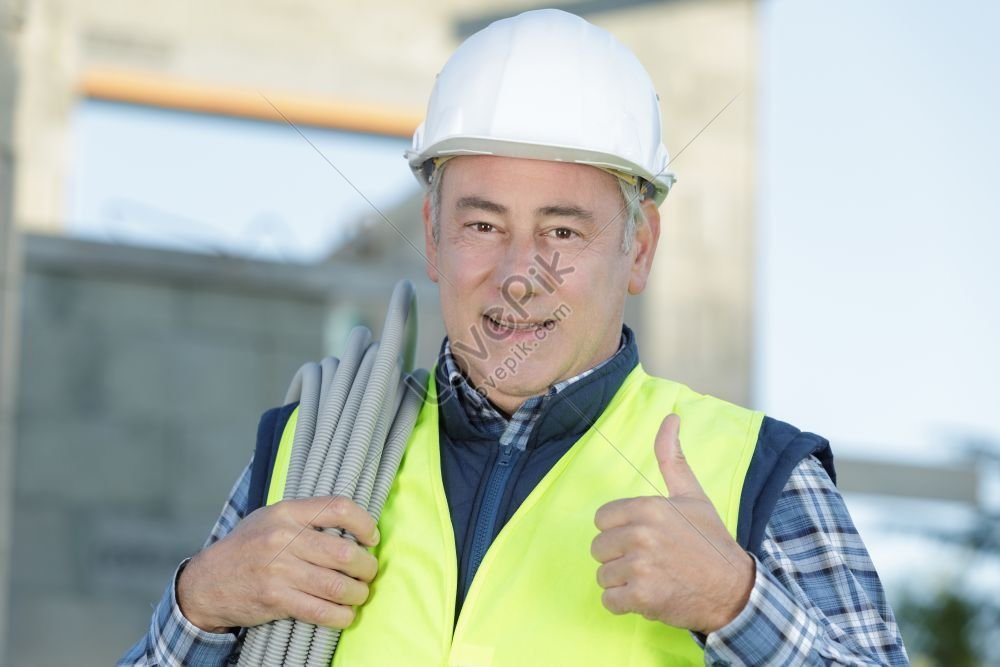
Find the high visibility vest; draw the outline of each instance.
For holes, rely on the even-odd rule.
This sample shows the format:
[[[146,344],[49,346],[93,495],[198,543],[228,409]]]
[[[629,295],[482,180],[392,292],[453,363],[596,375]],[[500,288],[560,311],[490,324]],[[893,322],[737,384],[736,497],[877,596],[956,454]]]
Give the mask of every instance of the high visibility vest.
[[[523,667],[537,665],[703,665],[703,652],[688,631],[646,619],[638,614],[614,615],[603,607],[590,546],[598,531],[593,521],[598,508],[611,500],[667,493],[652,446],[663,418],[672,411],[680,415],[680,436],[688,462],[730,533],[735,537],[743,485],[764,415],[697,393],[678,383],[650,376],[638,365],[628,376],[596,422],[550,470],[512,516],[485,554],[455,623],[457,561],[454,533],[441,476],[438,416],[433,372],[428,392],[379,523],[381,540],[373,552],[380,565],[367,602],[358,608],[355,623],[344,631],[332,664],[336,666],[376,666]],[[268,505],[281,499],[297,416],[294,412],[282,434],[268,492]]]

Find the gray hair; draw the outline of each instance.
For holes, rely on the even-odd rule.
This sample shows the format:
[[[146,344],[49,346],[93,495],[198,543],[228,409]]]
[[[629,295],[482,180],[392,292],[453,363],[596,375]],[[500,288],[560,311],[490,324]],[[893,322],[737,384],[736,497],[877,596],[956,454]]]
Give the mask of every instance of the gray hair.
[[[638,226],[647,223],[645,212],[642,207],[643,195],[642,183],[632,184],[622,178],[617,178],[622,196],[622,207],[611,222],[618,219],[624,211],[627,215],[621,247],[623,254],[630,251]],[[431,172],[429,187],[430,205],[430,212],[432,223],[432,239],[436,246],[440,236],[440,223],[441,193],[444,170],[449,166],[446,162]]]

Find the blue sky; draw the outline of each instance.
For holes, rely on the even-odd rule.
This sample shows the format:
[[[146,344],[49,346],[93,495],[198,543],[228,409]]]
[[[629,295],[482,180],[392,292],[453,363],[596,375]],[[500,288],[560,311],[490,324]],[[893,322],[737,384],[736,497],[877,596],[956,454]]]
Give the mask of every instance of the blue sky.
[[[281,261],[315,261],[323,259],[354,222],[372,213],[368,205],[292,127],[282,124],[233,119],[89,100],[78,105],[73,118],[74,145],[66,228],[76,236],[205,252],[214,252]],[[301,130],[344,175],[381,208],[390,208],[420,188],[402,156],[409,140],[305,127]]]
[[[754,403],[772,414],[829,437],[836,453],[910,461],[948,461],[961,456],[961,438],[979,435],[1000,444],[1000,348],[1000,201],[998,193],[1000,142],[1000,43],[996,38],[1000,6],[994,3],[950,2],[772,0],[761,4],[757,314],[754,361]],[[954,585],[963,572],[975,595],[1000,590],[997,560],[977,559],[961,549],[943,546],[919,534],[923,527],[956,528],[970,520],[969,509],[947,503],[852,495],[846,499],[875,563],[891,591],[915,585],[923,593]],[[983,490],[996,508],[999,496],[996,469]]]
[[[826,434],[845,449],[897,456],[937,456],[952,437],[967,433],[1000,438],[997,379],[1000,374],[1000,257],[1000,199],[996,198],[1000,149],[1000,48],[996,39],[1000,4],[964,2],[826,2],[782,0],[762,3],[759,207],[759,322],[756,353],[756,401],[767,410]]]

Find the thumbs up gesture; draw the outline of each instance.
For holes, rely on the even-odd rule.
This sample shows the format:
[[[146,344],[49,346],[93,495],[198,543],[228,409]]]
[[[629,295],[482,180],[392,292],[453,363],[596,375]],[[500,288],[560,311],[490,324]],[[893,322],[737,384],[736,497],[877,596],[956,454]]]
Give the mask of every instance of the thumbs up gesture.
[[[685,459],[679,440],[680,418],[671,413],[663,421],[656,437],[654,449],[670,497],[654,496],[621,499],[605,504],[596,512],[595,523],[600,532],[592,542],[591,554],[600,564],[596,580],[603,589],[602,603],[612,614],[639,613],[648,619],[708,634],[728,624],[746,604],[755,579],[755,561],[732,538]]]

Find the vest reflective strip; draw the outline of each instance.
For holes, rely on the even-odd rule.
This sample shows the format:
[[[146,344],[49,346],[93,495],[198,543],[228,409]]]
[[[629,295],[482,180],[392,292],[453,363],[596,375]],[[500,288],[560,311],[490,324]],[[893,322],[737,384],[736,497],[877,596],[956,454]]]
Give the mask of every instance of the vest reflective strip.
[[[647,375],[639,366],[631,372],[598,420],[541,480],[497,536],[479,568],[453,631],[457,570],[454,534],[440,472],[436,391],[432,372],[427,401],[422,409],[379,525],[382,539],[375,552],[381,566],[367,603],[359,608],[355,623],[343,633],[333,665],[391,665],[395,664],[500,667],[540,664],[606,665],[701,665],[704,655],[687,631],[649,621],[636,614],[615,616],[603,608],[589,543],[598,532],[593,522],[595,511],[607,501],[666,492],[652,446],[662,418],[673,410],[681,416],[681,439],[689,462],[731,534],[735,536],[742,486],[756,443],[763,415],[696,393],[682,385]],[[279,496],[283,447],[290,450],[295,416],[283,432],[268,500]]]

